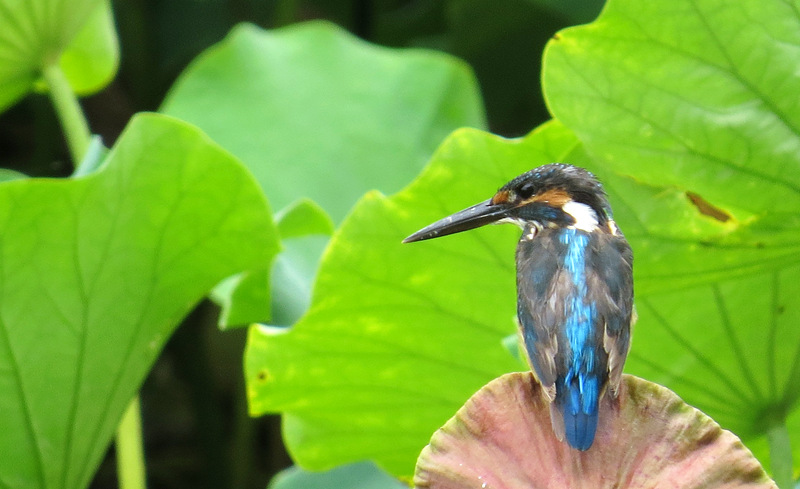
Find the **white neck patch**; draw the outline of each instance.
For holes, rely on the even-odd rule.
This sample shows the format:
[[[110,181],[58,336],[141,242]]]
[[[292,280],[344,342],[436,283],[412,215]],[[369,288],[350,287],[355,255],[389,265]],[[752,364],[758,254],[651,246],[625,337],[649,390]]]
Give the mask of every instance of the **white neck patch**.
[[[596,212],[589,206],[585,204],[573,201],[565,203],[562,207],[562,210],[570,215],[575,221],[575,223],[568,227],[582,230],[586,232],[591,232],[598,228],[598,220]]]

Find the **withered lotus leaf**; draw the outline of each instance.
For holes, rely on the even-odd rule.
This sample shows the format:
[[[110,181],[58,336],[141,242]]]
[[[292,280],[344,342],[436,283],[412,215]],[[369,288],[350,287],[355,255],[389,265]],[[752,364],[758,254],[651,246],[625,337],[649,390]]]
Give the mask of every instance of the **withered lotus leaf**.
[[[594,445],[585,453],[575,450],[556,438],[551,427],[549,408],[542,396],[540,386],[530,372],[518,372],[505,375],[489,383],[477,393],[435,434],[418,459],[414,480],[415,488],[445,489],[634,488],[736,488],[759,489],[776,488],[756,459],[735,435],[723,429],[709,417],[685,403],[670,390],[636,377],[625,375],[617,400],[605,397]]]

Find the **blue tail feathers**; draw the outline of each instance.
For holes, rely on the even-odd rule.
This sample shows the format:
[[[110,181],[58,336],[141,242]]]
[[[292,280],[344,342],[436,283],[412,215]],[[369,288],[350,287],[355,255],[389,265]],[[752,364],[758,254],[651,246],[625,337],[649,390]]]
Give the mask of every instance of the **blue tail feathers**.
[[[564,422],[565,434],[568,442],[573,448],[584,451],[590,449],[595,437],[598,420],[598,410],[599,390],[598,379],[593,377],[585,377],[579,374],[578,378],[566,383],[564,397],[560,403]]]
[[[574,448],[583,451],[588,450],[591,446],[594,440],[598,420],[598,416],[597,412],[590,414],[580,412],[574,415],[564,413],[565,435],[569,444]]]

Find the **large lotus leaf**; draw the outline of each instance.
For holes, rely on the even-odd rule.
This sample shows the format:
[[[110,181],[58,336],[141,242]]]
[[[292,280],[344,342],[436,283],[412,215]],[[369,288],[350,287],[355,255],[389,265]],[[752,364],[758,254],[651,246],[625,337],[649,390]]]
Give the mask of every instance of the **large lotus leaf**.
[[[681,226],[700,236],[722,230],[727,224],[707,215],[678,187],[649,185],[614,173],[589,158],[574,136],[559,123],[551,123],[521,140],[505,140],[475,131],[458,131],[442,145],[428,168],[412,186],[388,200],[375,193],[365,198],[335,236],[322,267],[310,313],[291,330],[252,329],[246,358],[251,410],[254,414],[273,411],[286,412],[286,440],[297,461],[313,469],[370,457],[397,475],[407,474],[408,458],[434,420],[455,412],[457,399],[466,399],[479,383],[521,366],[500,353],[502,339],[513,333],[515,306],[513,250],[519,231],[511,227],[485,229],[403,247],[397,241],[428,223],[490,196],[505,181],[537,164],[563,160],[586,166],[602,176],[619,223],[635,250],[634,270],[640,317],[629,364],[631,370],[669,385],[746,438],[762,460],[768,459],[764,445],[756,438],[768,428],[760,420],[780,421],[779,413],[790,413],[796,404],[798,332],[792,325],[798,312],[789,300],[800,280],[791,280],[794,268],[787,268],[774,291],[764,295],[765,280],[756,274],[675,291],[673,279],[653,272],[665,255],[684,262],[714,260],[716,251],[692,235],[682,240],[663,238],[662,230],[677,235]],[[776,387],[771,391],[761,389],[761,399],[751,393],[753,382]],[[758,297],[751,308],[743,298],[747,293]],[[722,393],[724,401],[715,401],[710,393]],[[387,433],[382,421],[399,433]],[[349,432],[346,445],[338,433]],[[654,217],[661,227],[647,224]],[[754,279],[750,289],[741,284]],[[798,425],[794,414],[789,426]]]
[[[308,22],[268,32],[248,24],[236,27],[225,40],[205,52],[182,74],[165,101],[162,111],[196,124],[248,165],[276,209],[284,208],[303,198],[315,201],[338,223],[362,194],[372,188],[393,193],[414,178],[440,142],[451,131],[461,126],[483,127],[485,123],[478,87],[469,67],[453,57],[431,51],[390,49],[365,43],[330,23]],[[284,324],[302,313],[309,298],[297,294],[310,289],[322,247],[301,242],[298,246],[287,243],[286,248],[295,251],[282,256],[273,277],[273,321]],[[238,305],[239,313],[232,313],[229,325],[268,320],[261,308]]]
[[[102,0],[0,0],[0,72],[0,112],[33,89],[41,74],[42,67],[58,60],[74,90],[80,93],[89,93],[100,89],[110,80],[116,70],[118,59],[117,41],[110,12],[110,2]]]
[[[628,236],[635,245],[640,319],[631,355],[630,371],[664,383],[744,438],[766,460],[763,444],[751,437],[765,433],[771,426],[786,423],[794,440],[800,432],[800,414],[797,409],[800,390],[800,334],[796,301],[800,279],[800,116],[797,97],[800,81],[793,68],[800,59],[800,21],[797,2],[690,0],[644,3],[631,0],[612,0],[596,23],[562,32],[548,45],[543,76],[546,96],[553,113],[576,133],[598,165],[651,187],[691,199],[713,225],[698,229],[679,212],[647,214],[647,193],[632,192],[623,180],[615,190],[626,198],[617,211],[639,216],[625,223]],[[800,443],[794,442],[795,467],[800,466]],[[648,243],[637,238],[643,232],[655,238]]]
[[[685,403],[668,389],[632,376],[624,375],[618,399],[603,401],[595,443],[588,451],[578,452],[557,439],[551,427],[549,406],[535,377],[529,372],[508,374],[491,382],[472,397],[447,424],[435,433],[418,460],[414,482],[417,489],[459,489],[469,487],[504,489],[520,488],[541,489],[551,487],[641,489],[658,487],[723,489],[777,489],[758,462],[733,434],[720,428],[712,419]]]
[[[690,228],[661,231],[664,239],[689,240],[715,249],[704,262],[668,260],[652,270],[677,281],[691,275],[695,282],[713,282],[727,276],[769,271],[800,259],[800,113],[797,96],[800,81],[793,68],[800,60],[800,21],[797,2],[749,0],[727,2],[716,0],[685,0],[643,3],[635,0],[611,0],[596,23],[563,31],[547,47],[543,74],[546,98],[555,116],[575,133],[593,157],[610,169],[656,187],[673,187],[701,199],[718,219],[727,219],[724,231],[701,234]],[[642,224],[653,229],[663,224],[653,219]],[[636,206],[638,202],[630,198],[629,205]]]
[[[608,167],[590,159],[582,147],[576,147],[567,158],[573,163],[590,168],[602,176],[615,210],[615,215],[634,250],[634,277],[639,317],[625,370],[669,387],[742,438],[762,461],[769,461],[768,449],[761,438],[773,427],[787,424],[793,439],[800,433],[800,412],[797,408],[800,394],[800,331],[796,327],[800,313],[793,298],[800,294],[800,268],[793,260],[780,261],[784,249],[772,257],[775,249],[727,246],[707,240],[703,235],[728,225],[703,213],[684,191],[671,185],[661,187],[641,183],[610,171]],[[672,263],[678,268],[695,264],[697,275],[677,272],[678,277],[668,272]],[[708,263],[714,263],[717,270],[701,269]],[[735,275],[727,272],[733,266],[742,268]],[[800,447],[794,445],[795,458],[800,454]],[[665,234],[673,234],[673,238],[665,240]]]
[[[224,41],[205,52],[181,75],[162,106],[162,111],[193,123],[206,131],[212,138],[244,161],[256,176],[276,210],[306,196],[319,204],[338,223],[361,195],[372,188],[393,193],[414,178],[444,137],[459,126],[483,127],[485,123],[477,84],[466,64],[452,57],[431,51],[390,49],[365,43],[330,23],[308,22],[268,32],[251,25],[238,25]]]
[[[800,462],[800,448],[796,445],[800,432],[800,360],[800,332],[797,327],[800,313],[796,298],[800,292],[800,266],[794,265],[782,269],[724,281],[714,284],[640,298],[637,302],[640,320],[637,325],[627,370],[673,388],[688,402],[709,414],[723,426],[736,432],[764,462],[768,462],[768,452],[759,439],[773,427],[786,425],[793,441],[795,468]]]
[[[751,3],[717,4],[704,0],[653,4],[614,1],[596,24],[562,33],[550,48],[544,74],[551,108],[586,139],[588,153],[554,124],[538,135],[551,147],[548,160],[562,159],[594,169],[608,188],[618,221],[635,249],[635,280],[640,314],[628,369],[666,384],[741,435],[763,461],[768,458],[761,436],[772,426],[786,423],[793,438],[800,430],[797,402],[800,389],[800,331],[796,328],[797,262],[800,252],[796,196],[792,187],[799,176],[794,135],[781,132],[792,97],[758,98],[752,88],[773,81],[775,97],[798,79],[770,74],[769,69],[730,72],[716,65],[694,74],[690,68],[728,46],[711,43],[725,34],[738,33],[769,55],[747,57],[748,62],[770,59],[774,50],[792,51],[795,17],[783,15],[775,2],[753,6],[753,22],[736,22]],[[320,279],[315,306],[297,330],[269,339],[274,348],[294,346],[249,369],[250,383],[269,387],[250,389],[255,410],[287,410],[286,434],[301,462],[325,460],[325,442],[315,443],[305,438],[363,426],[390,408],[358,404],[364,409],[344,423],[351,408],[333,401],[338,384],[325,398],[299,394],[297,405],[283,401],[281,384],[289,376],[302,385],[322,386],[354,376],[346,367],[311,359],[329,346],[325,336],[354,330],[360,341],[369,342],[369,333],[386,342],[400,341],[394,351],[430,352],[429,341],[439,339],[445,362],[455,355],[461,363],[499,374],[506,366],[485,353],[500,339],[498,331],[480,347],[467,341],[470,321],[485,321],[508,334],[513,313],[513,232],[483,229],[418,245],[411,252],[394,247],[392,240],[490,195],[502,182],[542,162],[537,156],[511,155],[508,148],[525,142],[487,143],[473,133],[460,133],[445,144],[430,168],[414,186],[387,202],[373,195],[338,234],[325,263],[339,280]],[[425,392],[466,392],[453,377],[423,366],[415,373]],[[356,453],[363,458],[368,453],[393,470],[399,470],[399,443],[379,444],[374,436]],[[373,360],[374,371],[364,377],[370,389],[382,381],[380,364]],[[430,317],[417,312],[420,303],[453,318]],[[739,98],[722,95],[743,80],[748,81]],[[303,412],[312,406],[325,406],[325,417]],[[298,365],[314,365],[310,372],[300,372]],[[678,48],[661,39],[671,35]],[[256,350],[258,331],[254,331],[252,349]],[[736,67],[737,56],[724,65]],[[776,23],[773,30],[757,30]],[[389,289],[381,295],[369,290]]]
[[[800,361],[800,331],[795,326],[800,320],[800,311],[793,298],[800,294],[800,267],[791,260],[783,262],[770,255],[775,251],[767,248],[731,247],[708,240],[703,236],[728,226],[702,212],[682,190],[671,185],[660,187],[642,183],[614,173],[588,156],[581,146],[577,146],[568,156],[570,162],[587,167],[601,175],[615,210],[615,216],[634,250],[634,277],[639,317],[626,370],[674,389],[689,403],[698,407],[741,437],[761,460],[768,461],[768,450],[760,438],[772,427],[787,424],[794,439],[800,431]],[[673,262],[676,268],[693,264],[699,270],[695,276],[680,272],[678,279],[668,271]],[[709,270],[700,270],[706,263],[713,263],[719,268],[712,273],[716,280],[709,284]],[[736,274],[729,274],[726,267],[742,267]],[[794,445],[795,458],[800,454],[800,447]],[[675,238],[665,239],[664,234],[672,234]]]
[[[248,171],[234,158],[192,126],[165,116],[144,114],[133,119],[99,171],[85,177],[70,179],[27,179],[0,184],[0,228],[2,256],[0,272],[0,432],[0,486],[19,488],[83,488],[88,484],[109,443],[121,415],[180,319],[223,277],[268,263],[277,250],[277,238],[266,201]]]
[[[433,432],[444,423],[472,393],[500,374],[523,367],[503,346],[502,339],[515,331],[514,247],[518,231],[510,226],[487,229],[417,245],[402,245],[401,240],[413,231],[434,220],[488,197],[503,181],[533,166],[560,159],[576,141],[568,132],[553,127],[522,140],[507,140],[474,130],[459,130],[447,139],[421,177],[403,191],[389,199],[374,191],[363,198],[330,242],[315,285],[313,307],[291,330],[252,326],[245,361],[251,414],[283,411],[285,440],[296,462],[314,471],[353,461],[372,459],[395,475],[411,475],[416,457]]]

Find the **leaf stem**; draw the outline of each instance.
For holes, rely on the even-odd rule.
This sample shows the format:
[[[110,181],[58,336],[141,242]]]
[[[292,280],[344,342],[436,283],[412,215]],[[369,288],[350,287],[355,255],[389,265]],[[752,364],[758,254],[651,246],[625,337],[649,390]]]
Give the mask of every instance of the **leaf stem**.
[[[117,473],[120,489],[146,489],[146,481],[141,425],[140,401],[137,394],[128,406],[117,429],[116,441],[117,461]]]
[[[99,135],[94,135],[91,139],[83,159],[77,163],[71,177],[78,177],[87,175],[97,170],[103,162],[108,153],[108,149],[104,147],[101,139]]]
[[[84,156],[90,144],[91,134],[88,124],[77,98],[60,66],[57,60],[44,66],[43,75],[49,90],[50,97],[63,129],[73,163],[76,167]]]
[[[770,462],[772,474],[775,482],[780,489],[793,489],[794,485],[793,478],[792,453],[790,443],[790,439],[788,430],[785,423],[775,425],[767,431],[767,438],[769,446]]]

